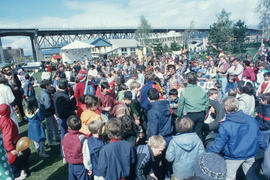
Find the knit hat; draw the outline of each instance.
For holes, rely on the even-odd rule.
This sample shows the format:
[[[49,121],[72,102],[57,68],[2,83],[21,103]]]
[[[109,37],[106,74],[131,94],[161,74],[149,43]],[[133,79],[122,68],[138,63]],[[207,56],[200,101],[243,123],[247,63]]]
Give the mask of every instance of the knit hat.
[[[86,69],[85,68],[81,68],[81,69],[78,74],[78,79],[79,77],[80,82],[83,82],[87,80],[88,73]]]
[[[195,162],[194,167],[195,175],[200,177],[204,179],[211,180],[225,180],[226,178],[226,163],[225,161],[222,157],[217,154],[210,152],[205,152],[207,153],[202,153],[197,159]]]

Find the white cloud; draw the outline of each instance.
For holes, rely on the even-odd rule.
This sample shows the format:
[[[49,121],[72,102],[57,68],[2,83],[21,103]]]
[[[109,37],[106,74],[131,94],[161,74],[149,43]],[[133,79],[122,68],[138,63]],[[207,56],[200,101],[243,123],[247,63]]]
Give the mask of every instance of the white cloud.
[[[139,16],[144,15],[152,26],[153,27],[171,27],[188,28],[192,19],[194,22],[194,28],[208,28],[216,19],[216,14],[220,12],[224,7],[227,12],[231,12],[231,19],[235,21],[239,19],[244,20],[249,27],[255,27],[258,23],[258,16],[255,11],[257,1],[251,0],[172,0],[164,0],[160,1],[152,0],[128,0],[128,2],[125,0],[112,0],[108,1],[102,0],[84,2],[74,1],[64,1],[63,8],[67,10],[75,10],[75,13],[66,18],[50,15],[43,17],[37,17],[33,19],[28,19],[24,21],[15,21],[12,19],[0,19],[0,28],[82,28],[103,28],[114,27],[118,28],[125,27],[137,27],[139,23]],[[23,43],[19,44],[27,49]],[[14,45],[18,45],[18,42],[13,42]]]
[[[6,47],[19,48],[23,48],[24,50],[24,54],[26,55],[30,55],[32,54],[32,50],[30,38],[28,37],[24,37],[21,36],[17,37],[3,37],[1,38],[4,49]]]

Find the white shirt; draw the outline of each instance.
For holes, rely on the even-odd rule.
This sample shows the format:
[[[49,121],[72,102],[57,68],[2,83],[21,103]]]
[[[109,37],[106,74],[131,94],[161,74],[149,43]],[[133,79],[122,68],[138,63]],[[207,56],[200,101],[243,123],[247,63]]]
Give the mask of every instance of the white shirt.
[[[10,117],[14,122],[17,126],[19,131],[18,120],[16,114],[11,106],[11,104],[15,99],[15,98],[11,89],[9,86],[2,84],[0,84],[0,104],[5,104],[9,105],[10,109],[11,112]]]

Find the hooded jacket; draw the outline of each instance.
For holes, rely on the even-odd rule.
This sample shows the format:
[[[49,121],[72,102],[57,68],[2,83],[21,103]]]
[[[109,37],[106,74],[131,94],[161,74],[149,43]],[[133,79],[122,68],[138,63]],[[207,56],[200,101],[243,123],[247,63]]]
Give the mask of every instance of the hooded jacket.
[[[187,178],[194,175],[194,171],[193,166],[195,160],[200,154],[204,152],[204,147],[202,142],[196,133],[184,133],[173,137],[169,144],[168,148],[166,152],[166,158],[169,162],[173,162],[173,172],[176,177],[181,179],[186,178]]]
[[[28,127],[28,137],[32,140],[36,142],[45,141],[46,139],[45,133],[43,128],[42,123],[43,117],[42,117],[40,112],[38,108],[33,114],[29,114],[26,110],[26,114],[25,112],[28,122],[29,120]]]
[[[217,136],[215,138],[214,144],[209,147],[208,151],[218,153],[223,153],[225,159],[238,160],[244,160],[249,158],[254,157],[257,152],[258,148],[258,142],[259,126],[257,121],[252,117],[244,113],[242,110],[235,112],[226,115],[225,121],[220,125]]]
[[[169,101],[165,100],[158,100],[158,101],[151,103],[150,104],[150,108],[147,112],[147,128],[146,133],[147,139],[154,135],[168,136],[172,135],[173,130],[172,121],[171,122],[172,115],[170,109]]]
[[[18,131],[18,129],[16,125],[10,118],[10,110],[9,106],[5,104],[1,104],[0,107],[0,128],[3,140],[4,147],[7,152],[7,155],[8,161],[11,165],[15,160],[16,158],[17,157],[10,152],[13,150],[15,150],[16,146],[15,147],[16,143],[20,137]]]

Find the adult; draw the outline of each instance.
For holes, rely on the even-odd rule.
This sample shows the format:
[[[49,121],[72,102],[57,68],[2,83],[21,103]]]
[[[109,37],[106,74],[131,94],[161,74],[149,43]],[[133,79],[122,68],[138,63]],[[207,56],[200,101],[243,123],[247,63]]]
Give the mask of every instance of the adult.
[[[231,75],[234,75],[236,78],[236,82],[239,82],[237,81],[242,80],[242,74],[244,70],[243,66],[241,65],[240,60],[239,58],[234,58],[232,61],[232,66],[228,69],[227,73]]]
[[[254,88],[251,82],[247,81],[240,81],[236,84],[238,84],[238,93],[237,98],[239,102],[239,109],[241,110],[245,113],[252,116],[254,114],[255,106],[255,99],[253,93],[254,95]]]
[[[199,86],[197,84],[197,77],[195,73],[190,71],[187,75],[187,81],[188,83],[186,87],[181,93],[178,105],[178,117],[182,117],[184,108],[185,106],[185,112],[190,119],[194,122],[194,130],[202,140],[202,128],[204,117],[205,119],[206,112],[208,109],[209,103],[207,95],[203,89]]]
[[[88,76],[88,74],[87,70],[83,67],[82,67],[77,77],[78,77],[79,81],[76,85],[75,92],[74,91],[74,96],[76,100],[77,104],[77,106],[80,106],[82,104],[79,100],[80,97],[84,95],[86,85]]]
[[[239,110],[239,103],[237,99],[230,96],[224,99],[224,107],[226,114],[225,120],[221,124],[219,128],[218,133],[213,144],[208,148],[208,151],[216,153],[222,153],[225,159],[227,167],[227,175],[226,180],[234,180],[238,169],[241,165],[245,174],[246,174],[255,161],[255,156],[258,150],[258,141],[259,127],[257,121],[252,117],[246,114],[241,110]]]
[[[217,68],[218,76],[219,80],[221,84],[222,97],[224,98],[226,95],[226,91],[227,81],[228,83],[227,78],[227,71],[230,67],[230,65],[226,60],[225,55],[220,55],[219,58],[219,63]]]

